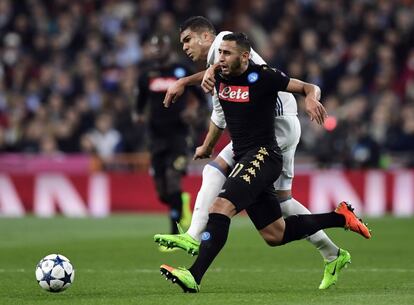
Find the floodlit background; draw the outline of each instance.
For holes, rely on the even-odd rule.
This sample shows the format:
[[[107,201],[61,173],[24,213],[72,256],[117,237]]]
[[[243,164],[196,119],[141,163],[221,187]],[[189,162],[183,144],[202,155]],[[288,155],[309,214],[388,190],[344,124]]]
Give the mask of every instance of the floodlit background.
[[[79,268],[79,278],[59,301],[80,304],[114,304],[121,301],[139,304],[160,304],[165,300],[157,294],[174,293],[172,304],[183,304],[177,290],[165,285],[155,272],[160,263],[177,260],[187,266],[192,260],[183,254],[161,255],[152,243],[152,234],[168,231],[166,208],[158,201],[150,173],[148,122],[133,121],[138,80],[150,56],[148,38],[154,33],[163,33],[173,40],[173,57],[187,64],[196,71],[205,67],[192,64],[182,51],[178,34],[178,26],[191,15],[204,15],[220,30],[243,31],[248,35],[255,49],[268,63],[289,75],[319,85],[322,90],[322,101],[330,116],[323,127],[309,121],[303,110],[303,100],[298,97],[302,135],[295,159],[296,173],[293,190],[295,197],[316,213],[331,210],[340,200],[350,200],[361,215],[369,218],[374,230],[374,240],[365,242],[354,236],[333,230],[333,237],[353,254],[354,266],[344,277],[343,290],[329,291],[326,298],[316,292],[322,265],[312,248],[302,242],[281,250],[267,249],[244,217],[238,217],[226,255],[215,263],[212,278],[206,281],[206,304],[253,304],[259,299],[263,305],[284,299],[286,304],[371,304],[414,304],[414,270],[412,240],[414,208],[414,43],[414,2],[410,0],[251,0],[233,1],[147,0],[137,1],[115,0],[0,0],[0,304],[53,303],[57,301],[36,287],[33,267],[43,255],[63,251]],[[193,149],[202,143],[209,121],[211,103],[201,104],[195,96],[189,95],[187,116]],[[201,171],[206,160],[190,163],[183,187],[195,199],[201,181]],[[105,126],[101,132],[112,139],[108,145],[95,135],[101,123]],[[228,143],[229,137],[226,133],[219,143],[216,153]],[[100,251],[95,260],[89,257],[95,250]],[[203,303],[202,294],[191,301]],[[263,264],[251,263],[261,257]],[[240,233],[245,237],[236,242]],[[237,265],[238,257],[244,266]]]
[[[199,1],[196,5],[191,1],[64,1],[16,1],[0,0],[0,171],[0,214],[19,215],[37,208],[53,215],[55,207],[36,208],[50,199],[42,199],[43,188],[59,190],[57,204],[77,206],[73,212],[61,207],[64,212],[83,215],[88,212],[81,205],[93,206],[92,215],[107,215],[110,211],[162,209],[154,195],[151,180],[147,174],[149,167],[147,122],[134,123],[132,116],[137,94],[137,81],[150,56],[148,38],[154,33],[163,33],[173,40],[173,56],[198,70],[182,51],[179,43],[178,26],[189,16],[200,14],[209,18],[219,30],[243,31],[248,34],[255,48],[271,66],[275,66],[293,77],[317,84],[322,88],[324,104],[330,115],[323,128],[309,121],[302,110],[299,115],[302,126],[302,138],[297,150],[295,195],[319,212],[340,199],[348,198],[374,216],[390,212],[399,215],[412,215],[414,211],[414,173],[404,170],[414,165],[414,12],[412,1]],[[191,128],[191,138],[194,148],[202,142],[209,120],[210,104],[199,103],[194,96],[189,96],[187,118]],[[186,188],[195,196],[203,163],[191,163]],[[216,153],[229,141],[225,134],[217,148]],[[105,137],[96,136],[99,122],[105,126],[101,131]],[[303,107],[302,99],[298,96],[299,106]],[[334,172],[318,171],[331,168]]]

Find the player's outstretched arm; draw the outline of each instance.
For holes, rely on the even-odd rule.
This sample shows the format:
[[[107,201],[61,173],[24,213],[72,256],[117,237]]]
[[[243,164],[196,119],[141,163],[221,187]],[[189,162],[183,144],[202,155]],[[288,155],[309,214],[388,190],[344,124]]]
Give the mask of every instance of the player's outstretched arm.
[[[321,97],[321,92],[320,88],[316,85],[309,83],[296,79],[290,79],[286,91],[293,93],[297,93],[305,96],[305,109],[311,120],[316,120],[317,123],[321,125],[323,124],[327,115],[326,109],[324,107],[319,101]]]
[[[172,104],[170,103],[175,103],[177,99],[178,98],[183,95],[186,86],[197,85],[201,84],[205,71],[205,70],[199,72],[189,76],[178,79],[174,84],[169,87],[164,98],[163,105],[167,108]]]
[[[223,132],[223,130],[218,127],[211,121],[210,122],[209,129],[205,139],[202,145],[196,148],[195,155],[194,153],[193,159],[195,160],[199,159],[210,158],[212,154],[214,148],[219,139]]]

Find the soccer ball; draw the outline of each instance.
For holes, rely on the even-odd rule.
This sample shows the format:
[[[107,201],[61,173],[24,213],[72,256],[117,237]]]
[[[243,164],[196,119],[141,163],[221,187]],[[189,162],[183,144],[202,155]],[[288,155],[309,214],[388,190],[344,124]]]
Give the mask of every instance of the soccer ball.
[[[50,254],[43,258],[37,265],[35,273],[37,281],[42,288],[48,291],[53,292],[60,292],[68,288],[74,281],[75,271],[73,267],[68,258],[60,254]]]

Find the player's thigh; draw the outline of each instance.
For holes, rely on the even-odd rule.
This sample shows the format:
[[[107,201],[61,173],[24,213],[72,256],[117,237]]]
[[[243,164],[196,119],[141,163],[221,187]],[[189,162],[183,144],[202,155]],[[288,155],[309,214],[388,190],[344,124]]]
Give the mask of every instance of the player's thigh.
[[[166,169],[167,171],[168,164],[166,161],[167,152],[164,150],[154,150],[152,151],[151,152],[151,174],[155,180],[156,179],[161,177],[165,177]]]
[[[299,142],[301,134],[301,129],[299,120],[297,116],[280,116],[275,118],[275,134],[277,141],[278,145],[282,152],[289,150],[296,147]]]
[[[170,143],[169,147],[166,154],[165,154],[166,172],[165,174],[167,182],[167,192],[170,193],[181,192],[181,182],[182,178],[186,173],[189,160],[188,155],[188,148],[185,137],[175,137]]]
[[[161,152],[151,154],[151,172],[158,196],[162,202],[168,201],[167,197],[168,193],[167,179],[166,175],[167,171],[167,164],[163,161],[165,161],[165,154]]]
[[[165,162],[166,162],[168,169],[173,171],[185,173],[189,162],[189,148],[186,135],[176,135],[168,139],[168,146],[166,150]]]
[[[267,227],[278,219],[282,217],[281,209],[273,186],[270,186],[261,193],[253,204],[246,208],[246,211],[250,219],[256,228],[259,232]]]
[[[274,186],[276,190],[291,190],[294,176],[294,159],[296,148],[297,147],[295,147],[290,150],[289,150],[282,152],[283,160],[283,165],[281,173],[278,179],[275,181]]]
[[[233,168],[235,164],[233,148],[232,142],[231,142],[225,146],[220,152],[218,155],[218,157],[222,159],[227,164],[229,168]]]
[[[218,196],[227,199],[235,205],[238,212],[246,208],[256,201],[257,197],[268,187],[271,186],[278,177],[282,168],[282,159],[280,154],[269,148],[262,147],[251,150],[241,158],[227,178]]]
[[[283,117],[276,117],[275,132],[279,146],[281,149],[283,157],[283,167],[282,172],[280,176],[274,185],[277,190],[291,190],[294,173],[294,158],[296,150],[297,144],[299,143],[301,131],[299,121],[297,116],[281,116]]]

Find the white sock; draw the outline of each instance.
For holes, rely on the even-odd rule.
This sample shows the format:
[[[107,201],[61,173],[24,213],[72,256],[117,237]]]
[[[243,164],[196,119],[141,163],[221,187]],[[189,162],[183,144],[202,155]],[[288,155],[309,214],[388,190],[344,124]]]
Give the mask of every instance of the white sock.
[[[314,234],[305,239],[310,242],[317,248],[324,259],[328,261],[331,261],[337,258],[339,249],[326,234],[322,229]],[[284,201],[280,204],[283,216],[284,217],[297,214],[311,214],[311,212],[299,202],[293,198]]]
[[[208,164],[203,168],[202,179],[202,184],[196,198],[191,224],[187,232],[190,236],[199,241],[201,240],[201,235],[205,228],[208,221],[208,211],[214,202],[226,179],[222,172],[213,166]]]

